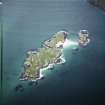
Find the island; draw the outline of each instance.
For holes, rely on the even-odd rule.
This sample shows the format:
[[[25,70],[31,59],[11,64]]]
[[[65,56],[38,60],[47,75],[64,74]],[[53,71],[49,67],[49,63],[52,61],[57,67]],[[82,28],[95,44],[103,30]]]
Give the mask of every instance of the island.
[[[78,41],[79,45],[83,47],[88,45],[89,42],[90,44],[89,32],[86,30],[80,30],[78,34],[79,36],[79,40]]]
[[[63,53],[63,46],[66,40],[69,33],[65,31],[60,31],[56,33],[52,36],[54,37],[49,38],[49,39],[44,41],[43,43],[42,41],[41,47],[37,49],[33,49],[27,52],[27,55],[24,62],[24,68],[20,76],[20,80],[24,80],[35,81],[40,79],[44,77],[42,73],[44,69],[45,70],[48,69],[52,69],[56,63],[57,64],[65,63],[65,61]]]
[[[36,49],[32,49],[27,52],[26,57],[24,61],[23,69],[21,74],[19,78],[21,80],[28,81],[26,80],[31,81],[36,81],[40,79],[43,79],[44,77],[43,73],[42,73],[44,70],[53,69],[55,64],[64,64],[66,62],[63,51],[64,48],[69,46],[70,44],[70,46],[74,45],[78,46],[79,45],[81,47],[87,46],[90,41],[89,34],[88,30],[80,30],[78,34],[78,39],[77,41],[73,41],[69,39],[68,40],[68,35],[69,37],[70,33],[66,31],[60,31],[56,33],[50,38],[46,40],[45,40],[41,43],[41,47]],[[78,48],[75,48],[77,49],[73,49],[76,51],[78,51]]]

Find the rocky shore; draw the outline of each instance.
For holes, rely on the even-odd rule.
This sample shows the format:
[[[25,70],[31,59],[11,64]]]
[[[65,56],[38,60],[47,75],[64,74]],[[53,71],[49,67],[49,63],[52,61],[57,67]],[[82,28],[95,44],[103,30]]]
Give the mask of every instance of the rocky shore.
[[[105,11],[105,0],[88,0],[89,3],[95,6],[100,8],[101,9]]]
[[[35,81],[40,79],[44,77],[43,76],[42,72],[47,69],[52,69],[54,65],[55,64],[60,63],[61,64],[65,62],[65,60],[63,56],[63,46],[66,40],[69,33],[65,31],[60,31],[56,33],[52,36],[54,37],[48,38],[50,39],[43,41],[45,42],[42,42],[41,48],[36,49],[32,49],[26,53],[28,54],[27,55],[24,62],[23,69],[23,70],[21,74],[19,79],[22,80],[26,80]],[[59,63],[58,61],[58,59],[60,59]]]

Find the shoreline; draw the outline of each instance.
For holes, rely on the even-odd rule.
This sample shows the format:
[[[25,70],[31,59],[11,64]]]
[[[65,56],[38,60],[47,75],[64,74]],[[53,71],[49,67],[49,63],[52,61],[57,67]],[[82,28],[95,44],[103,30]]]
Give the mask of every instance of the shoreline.
[[[60,55],[55,56],[57,57],[52,59],[54,60],[45,67],[44,66],[43,64],[42,68],[41,66],[38,73],[36,77],[34,79],[32,76],[32,78],[25,74],[25,70],[27,67],[25,69],[25,64],[24,66],[24,70],[22,74],[23,75],[21,75],[19,80],[26,81],[36,81],[42,79],[44,77],[43,72],[44,71],[50,69],[54,67],[54,65],[59,64],[65,63],[66,61],[64,57],[63,51],[64,47],[64,43],[66,42],[67,38],[67,36],[69,33],[65,31],[60,31],[56,33],[52,36],[54,37],[50,37],[49,39],[45,40],[42,42],[41,43],[41,48],[52,48],[54,47],[47,45],[50,44],[46,42],[48,42],[52,39],[55,38],[56,35],[63,34],[64,36],[64,42],[58,41],[55,46],[55,48],[60,50],[60,53],[57,53]],[[38,53],[40,48],[38,49],[39,48],[35,49],[32,49],[27,52],[27,57],[25,59],[27,60],[23,63],[30,66],[30,62],[27,61],[28,57],[34,54],[37,54]],[[56,62],[57,59],[58,61],[58,59],[62,60],[60,62]]]
[[[40,80],[44,77],[43,73],[44,71],[52,68],[52,65],[54,68],[54,65],[58,64],[62,64],[66,62],[65,57],[64,59],[64,55],[62,55],[58,58],[62,59],[62,61],[58,63],[52,63],[50,64],[46,67],[40,69],[39,72],[40,70],[39,77],[35,79],[31,79],[30,81],[36,82],[34,81]]]

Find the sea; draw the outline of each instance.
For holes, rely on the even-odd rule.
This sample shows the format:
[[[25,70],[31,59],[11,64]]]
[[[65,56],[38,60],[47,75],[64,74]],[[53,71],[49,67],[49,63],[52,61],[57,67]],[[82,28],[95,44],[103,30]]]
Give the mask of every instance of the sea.
[[[91,5],[85,0],[3,0],[2,8],[3,33],[3,60],[2,58],[3,66],[3,88],[2,92],[3,92],[2,104],[5,105],[105,105],[105,46],[105,12]],[[89,36],[91,40],[87,47],[79,47],[79,51],[73,52],[74,45],[64,49],[64,55],[66,60],[66,64],[56,65],[53,70],[48,70],[44,72],[45,77],[43,80],[39,80],[37,85],[30,86],[28,81],[19,81],[19,77],[23,70],[23,64],[26,57],[26,52],[32,49],[40,48],[43,41],[53,36],[57,32],[63,30],[67,30],[70,34],[71,39],[75,40],[76,37],[79,31],[84,29],[89,31]],[[20,84],[24,87],[24,91],[15,91],[15,87]]]

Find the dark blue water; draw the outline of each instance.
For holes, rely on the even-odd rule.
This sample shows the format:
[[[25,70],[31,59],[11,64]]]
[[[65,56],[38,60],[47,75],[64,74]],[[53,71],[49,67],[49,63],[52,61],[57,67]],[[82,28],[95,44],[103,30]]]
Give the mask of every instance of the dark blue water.
[[[105,13],[102,11],[90,5],[84,0],[4,0],[3,11],[4,30],[3,28],[4,36],[4,48],[3,53],[4,51],[3,59],[4,83],[3,87],[4,91],[4,100],[10,105],[17,105],[21,104],[30,105],[95,105],[101,105],[105,103],[104,99],[105,95]],[[36,48],[40,47],[42,41],[52,36],[56,32],[61,30],[65,29],[71,32],[77,33],[80,29],[85,29],[89,30],[91,37],[91,43],[85,48],[80,49],[79,53],[73,54],[71,48],[65,49],[64,54],[65,52],[66,64],[64,65],[57,65],[53,71],[47,71],[45,74],[46,78],[42,81],[39,81],[39,84],[36,86],[28,86],[27,83],[23,83],[25,88],[24,92],[16,92],[12,89],[18,84],[21,83],[18,78],[22,70],[22,65],[24,61],[26,52],[30,49]]]

